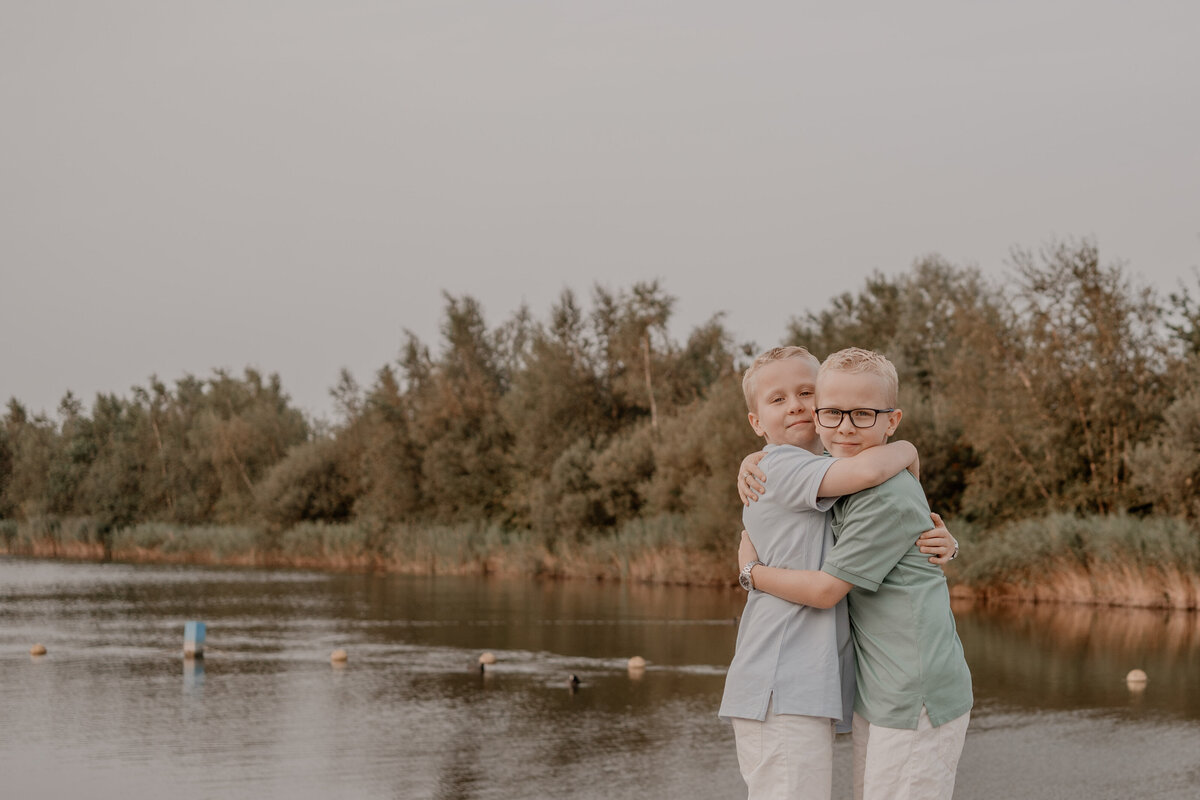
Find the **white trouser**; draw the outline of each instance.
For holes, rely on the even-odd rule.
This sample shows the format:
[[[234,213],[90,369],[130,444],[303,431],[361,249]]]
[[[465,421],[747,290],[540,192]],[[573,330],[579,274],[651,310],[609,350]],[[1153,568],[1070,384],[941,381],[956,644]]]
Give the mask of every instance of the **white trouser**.
[[[856,713],[853,719],[854,763],[854,800],[948,800],[952,798],[957,767],[964,743],[970,716],[969,712],[938,727],[933,727],[926,710],[922,708],[917,729],[895,729],[872,724]]]
[[[740,770],[749,790],[749,800],[827,800],[831,797],[834,726],[833,719],[796,715],[776,715],[770,708],[764,721],[739,718],[732,718]]]

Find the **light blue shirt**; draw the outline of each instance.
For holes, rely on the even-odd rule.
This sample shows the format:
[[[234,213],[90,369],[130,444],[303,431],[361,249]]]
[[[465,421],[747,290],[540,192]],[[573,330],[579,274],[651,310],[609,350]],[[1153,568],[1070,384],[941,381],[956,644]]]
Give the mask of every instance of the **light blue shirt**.
[[[740,622],[735,654],[729,669],[719,714],[721,718],[734,717],[763,720],[771,704],[775,713],[837,719],[839,732],[848,732],[854,704],[854,657],[845,599],[829,610],[795,604],[756,590],[749,593]],[[768,476],[766,493],[743,511],[743,522],[762,561],[770,566],[818,571],[835,544],[828,511],[836,498],[818,498],[819,484],[835,459],[816,456],[803,449],[786,445],[767,445],[768,453],[759,466]]]

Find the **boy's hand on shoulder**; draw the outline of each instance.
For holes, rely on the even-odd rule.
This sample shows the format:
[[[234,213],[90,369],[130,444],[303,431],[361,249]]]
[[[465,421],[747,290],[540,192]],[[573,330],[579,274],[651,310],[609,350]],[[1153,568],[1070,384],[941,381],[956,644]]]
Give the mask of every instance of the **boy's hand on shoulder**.
[[[931,555],[930,562],[942,566],[957,557],[959,549],[959,545],[956,539],[951,535],[939,514],[932,512],[930,516],[935,528],[923,532],[916,542],[922,553]]]
[[[758,467],[759,462],[765,457],[766,452],[761,450],[750,454],[744,458],[739,468],[738,479],[738,494],[744,506],[749,506],[750,502],[756,502],[765,491],[766,474]]]

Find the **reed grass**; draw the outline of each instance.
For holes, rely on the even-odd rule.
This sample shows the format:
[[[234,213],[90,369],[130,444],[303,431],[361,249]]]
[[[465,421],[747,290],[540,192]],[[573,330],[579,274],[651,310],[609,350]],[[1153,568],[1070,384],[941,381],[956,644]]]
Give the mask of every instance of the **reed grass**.
[[[186,527],[161,523],[144,523],[112,533],[107,554],[99,527],[90,518],[38,518],[18,523],[0,519],[0,547],[9,554],[151,562],[253,565],[343,570],[370,570],[414,574],[490,574],[699,585],[733,585],[735,537],[716,543],[681,514],[629,521],[617,529],[586,536],[557,536],[552,539],[486,522],[459,525],[383,524],[366,519],[336,524],[307,522],[283,531],[248,525]],[[1058,514],[983,531],[953,521],[950,526],[963,543],[962,556],[946,571],[956,597],[1105,604],[1136,607],[1193,609],[1200,607],[1200,530],[1185,520],[1161,517],[1086,517]]]
[[[256,564],[266,542],[264,532],[254,527],[233,525],[181,526],[152,522],[118,530],[113,537],[112,550],[114,558],[133,560],[157,560],[186,562]]]
[[[732,584],[733,580],[736,539],[731,536],[728,552],[715,553],[684,515],[663,515],[647,519],[636,518],[626,523],[613,532],[586,539],[561,542],[554,550],[552,563],[553,573],[564,577],[579,577],[675,584],[704,585]]]
[[[6,552],[38,556],[90,559],[104,557],[104,542],[100,534],[99,526],[89,517],[70,517],[38,516],[22,522],[7,520],[0,522],[0,535]]]
[[[1089,516],[1054,514],[1043,518],[1019,521],[987,533],[960,536],[967,541],[960,562],[952,572],[956,594],[996,598],[1161,608],[1200,608],[1200,530],[1186,520],[1171,517]]]
[[[413,574],[495,574],[687,584],[730,584],[732,552],[718,554],[705,549],[702,539],[682,516],[671,515],[649,520],[635,520],[614,531],[587,537],[557,537],[552,541],[533,532],[512,530],[490,522],[455,525],[411,524],[384,525],[367,520],[338,523],[305,522],[283,531],[248,525],[183,526],[164,523],[144,523],[113,532],[107,555],[97,524],[89,518],[40,518],[23,522],[0,520],[0,550],[10,554],[144,562],[276,566],[344,570],[373,570]]]

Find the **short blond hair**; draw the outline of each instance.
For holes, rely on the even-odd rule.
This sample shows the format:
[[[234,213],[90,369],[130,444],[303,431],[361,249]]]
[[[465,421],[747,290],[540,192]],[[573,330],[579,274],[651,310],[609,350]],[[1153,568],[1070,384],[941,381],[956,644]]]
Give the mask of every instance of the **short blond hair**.
[[[754,400],[755,385],[754,380],[756,373],[765,365],[774,362],[793,358],[810,360],[816,366],[820,367],[820,361],[809,351],[805,348],[800,346],[784,346],[770,349],[758,355],[743,375],[742,384],[743,391],[748,411],[755,412],[756,408]]]
[[[858,374],[862,373],[875,375],[883,379],[886,397],[884,402],[889,406],[894,407],[898,401],[898,375],[893,363],[880,353],[855,347],[851,347],[836,352],[828,356],[821,365],[818,374],[818,378],[828,372],[834,371]]]

